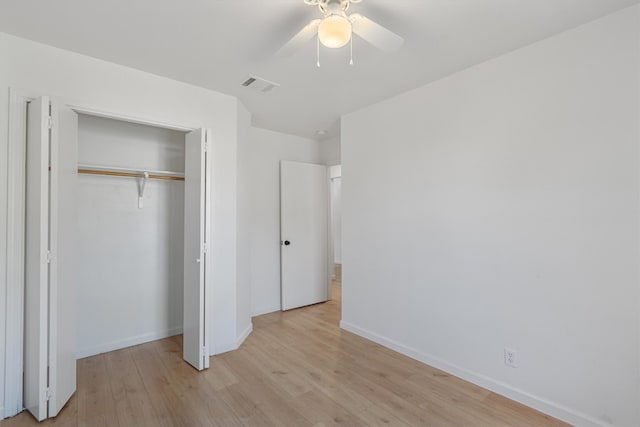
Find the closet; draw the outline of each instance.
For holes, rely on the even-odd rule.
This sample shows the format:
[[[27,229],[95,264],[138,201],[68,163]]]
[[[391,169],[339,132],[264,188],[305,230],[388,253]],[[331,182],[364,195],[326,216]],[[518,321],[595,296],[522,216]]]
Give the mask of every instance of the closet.
[[[182,333],[184,194],[184,170],[185,136],[182,132],[81,114],[78,118],[78,179],[76,196],[77,214],[77,345],[78,357],[84,357]]]
[[[207,308],[208,243],[210,232],[210,172],[207,149],[209,131],[202,129],[191,130],[86,110],[44,97],[29,102],[27,111],[26,254],[24,349],[24,406],[39,420],[57,415],[76,389],[75,359],[183,333],[183,358],[199,371],[209,367]]]

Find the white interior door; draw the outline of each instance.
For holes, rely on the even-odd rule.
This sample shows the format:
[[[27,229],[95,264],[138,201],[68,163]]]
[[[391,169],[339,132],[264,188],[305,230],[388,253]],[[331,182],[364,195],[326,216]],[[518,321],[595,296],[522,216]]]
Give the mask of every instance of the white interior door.
[[[49,153],[50,149],[49,120],[50,101],[46,96],[29,103],[27,108],[26,181],[26,237],[25,260],[25,303],[24,346],[24,406],[39,422],[47,417],[48,360],[49,292]]]
[[[327,267],[328,251],[328,204],[329,182],[327,166],[294,162],[281,161],[281,297],[282,311],[326,301],[328,297],[327,293],[328,275]]]
[[[76,267],[74,263],[75,255],[76,220],[77,144],[78,118],[75,112],[53,99],[51,103],[52,126],[51,135],[50,206],[50,248],[51,252],[49,288],[50,299],[49,304],[49,394],[48,417],[55,417],[68,401],[76,390],[76,291]]]
[[[185,144],[185,210],[184,221],[185,225],[184,234],[184,309],[183,332],[183,359],[200,371],[209,367],[209,359],[207,331],[208,324],[207,279],[208,238],[210,230],[210,217],[209,201],[210,177],[207,147],[207,130],[201,129],[187,134]]]
[[[39,420],[56,416],[76,390],[75,279],[73,264],[75,217],[75,197],[77,138],[77,114],[66,107],[59,106],[45,96],[29,103],[27,118],[26,241],[24,367],[24,405]]]

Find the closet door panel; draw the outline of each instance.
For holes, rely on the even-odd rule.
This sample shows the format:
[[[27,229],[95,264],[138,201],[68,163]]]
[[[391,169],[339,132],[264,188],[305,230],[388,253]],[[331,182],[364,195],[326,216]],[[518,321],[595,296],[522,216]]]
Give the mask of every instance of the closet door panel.
[[[24,406],[39,422],[47,417],[47,392],[48,380],[47,375],[48,351],[47,347],[48,325],[49,230],[49,98],[43,97],[29,103],[27,117],[27,139],[26,156],[27,160],[26,195],[26,245],[24,352]]]
[[[49,379],[51,393],[48,416],[53,417],[58,414],[76,390],[76,305],[75,301],[76,287],[75,253],[76,225],[77,143],[78,117],[74,111],[52,99],[53,126],[51,144],[51,245],[54,255],[51,262],[50,295],[50,324],[49,347],[50,368]]]
[[[209,181],[206,153],[206,130],[198,130],[187,134],[185,144],[185,186],[184,239],[184,308],[183,331],[183,359],[200,371],[209,367],[209,359],[206,347],[206,289],[205,285],[206,277],[206,246],[208,202],[207,189]]]

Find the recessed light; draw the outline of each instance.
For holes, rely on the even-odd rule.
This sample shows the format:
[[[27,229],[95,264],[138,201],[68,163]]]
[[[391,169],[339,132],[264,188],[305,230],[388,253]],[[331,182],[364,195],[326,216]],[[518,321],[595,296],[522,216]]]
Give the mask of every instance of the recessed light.
[[[326,130],[319,130],[315,133],[319,136],[324,136],[328,134],[328,131]]]

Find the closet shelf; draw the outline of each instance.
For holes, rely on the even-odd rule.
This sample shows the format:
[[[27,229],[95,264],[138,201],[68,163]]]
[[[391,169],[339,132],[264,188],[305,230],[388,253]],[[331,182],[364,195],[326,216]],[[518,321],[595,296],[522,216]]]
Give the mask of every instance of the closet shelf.
[[[133,169],[129,168],[109,167],[78,164],[78,173],[81,174],[104,175],[109,176],[128,177],[156,179],[178,181],[184,181],[184,173],[169,171],[147,170]]]

